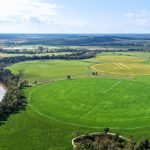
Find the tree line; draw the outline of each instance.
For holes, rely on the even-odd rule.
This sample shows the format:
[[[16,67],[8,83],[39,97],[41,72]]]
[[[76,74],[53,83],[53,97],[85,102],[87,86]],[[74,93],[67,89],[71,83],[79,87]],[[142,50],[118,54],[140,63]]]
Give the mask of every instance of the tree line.
[[[0,48],[0,53],[9,54],[23,54],[21,55],[30,54],[32,55],[37,54],[42,54],[46,53],[49,54],[60,53],[66,52],[74,54],[78,53],[77,54],[85,53],[89,52],[88,53],[96,52],[94,53],[110,52],[132,52],[130,51],[137,52],[143,52],[148,51],[150,50],[146,50],[142,48],[140,49],[141,48],[136,48],[120,49],[113,49],[109,50],[108,48],[107,52],[105,49],[98,49],[92,50],[85,48],[63,48],[59,49],[61,48],[56,48],[50,49],[46,47],[40,46],[38,48],[34,50],[20,49],[10,49],[12,50],[4,49]]]
[[[51,55],[39,56],[35,55],[31,56],[26,56],[24,55],[22,56],[8,57],[0,59],[0,65],[1,63],[0,67],[5,67],[11,64],[20,62],[24,61],[33,60],[39,60],[52,59],[50,60],[55,59],[71,60],[76,59],[83,59],[92,58],[96,56],[97,52],[95,51],[82,51],[78,52],[69,54],[61,55],[54,55],[54,54],[50,56]]]
[[[50,49],[42,46],[38,46],[38,48],[34,50],[20,49],[14,49],[8,50],[10,49],[4,49],[0,48],[0,53],[13,54],[36,54],[51,53],[59,53],[66,52],[77,53],[81,52],[80,53],[86,52],[91,50],[87,49],[81,49],[67,48],[63,48],[59,49],[61,48],[56,48]],[[101,52],[101,50],[92,50],[98,53],[99,52]]]
[[[3,99],[0,103],[0,122],[1,124],[3,120],[4,122],[10,114],[18,111],[23,108],[25,108],[26,101],[25,97],[23,93],[22,86],[20,86],[20,77],[11,73],[11,71],[4,69],[1,66],[0,71],[0,82],[2,82],[5,86],[6,84],[7,89],[7,93],[5,95]]]

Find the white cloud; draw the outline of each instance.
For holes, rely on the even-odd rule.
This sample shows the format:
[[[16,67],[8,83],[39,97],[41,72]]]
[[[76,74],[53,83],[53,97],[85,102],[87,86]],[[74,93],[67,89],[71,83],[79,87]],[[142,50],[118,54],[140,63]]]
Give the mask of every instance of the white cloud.
[[[69,32],[73,31],[74,32],[78,32],[87,28],[87,24],[83,20],[77,19],[70,17],[65,14],[61,13],[61,10],[66,8],[64,8],[55,3],[51,3],[47,1],[47,2],[43,0],[2,0],[0,4],[0,32],[26,32],[30,33],[41,32],[39,33],[46,32],[52,33],[65,32]]]
[[[1,1],[0,8],[0,22],[3,23],[31,23],[29,22],[36,23],[47,23],[51,22],[57,14],[57,10],[58,6],[56,4],[52,4],[44,2],[43,2],[40,0],[3,0],[5,1]]]
[[[130,22],[137,26],[142,27],[150,27],[150,11],[146,10],[139,10],[141,11],[130,12],[125,15],[129,22]]]

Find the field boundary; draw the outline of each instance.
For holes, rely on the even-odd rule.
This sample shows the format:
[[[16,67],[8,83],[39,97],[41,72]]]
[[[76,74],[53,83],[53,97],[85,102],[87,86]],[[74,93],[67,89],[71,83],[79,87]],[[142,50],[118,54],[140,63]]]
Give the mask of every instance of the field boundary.
[[[32,105],[33,104],[28,104],[28,106],[32,108],[33,111],[37,113],[37,114],[46,118],[52,120],[65,124],[73,126],[74,126],[90,129],[102,129],[106,127],[98,126],[93,127],[95,126],[89,126],[81,124],[68,122],[61,120],[45,114],[41,112]],[[119,130],[130,130],[137,129],[150,128],[149,126],[143,126],[139,127],[129,128],[113,127],[108,127],[110,128],[116,130],[114,129]],[[50,82],[42,85],[40,85],[31,91],[28,95],[28,99],[29,103],[31,101],[31,97],[34,92],[40,88],[49,84],[50,84],[55,82]],[[133,119],[127,119],[124,121],[135,120]],[[147,117],[145,117],[145,119],[150,118],[149,116]],[[135,82],[132,83],[136,83],[140,84],[141,83]],[[118,83],[115,84],[120,84],[119,80]],[[115,121],[117,120],[113,120],[111,121]]]

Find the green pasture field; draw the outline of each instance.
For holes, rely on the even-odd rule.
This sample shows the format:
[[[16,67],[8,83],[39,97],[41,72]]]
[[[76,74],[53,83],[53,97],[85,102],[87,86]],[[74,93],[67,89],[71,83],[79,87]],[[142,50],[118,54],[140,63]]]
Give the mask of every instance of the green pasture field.
[[[91,73],[90,72],[89,68],[92,63],[90,62],[88,63],[81,60],[60,60],[42,60],[38,61],[29,61],[16,64],[15,64],[7,68],[13,71],[12,72],[16,74],[20,73],[23,74],[23,78],[33,83],[35,81],[41,82],[44,81],[50,80],[52,79],[65,78],[68,76],[66,75],[71,75],[72,77],[87,74]]]
[[[21,73],[23,75],[23,79],[27,79],[32,83],[36,80],[40,82],[41,80],[41,85],[35,85],[24,90],[28,103],[26,108],[27,109],[16,114],[11,115],[5,123],[0,128],[0,149],[13,150],[30,150],[34,149],[39,150],[71,150],[72,148],[71,141],[73,137],[85,133],[102,131],[104,127],[109,127],[112,132],[118,133],[128,138],[132,135],[138,140],[150,138],[150,101],[149,103],[150,95],[150,75],[144,75],[144,71],[149,70],[149,63],[149,56],[142,53],[103,53],[95,58],[84,60],[69,60],[71,61],[58,60],[30,61],[18,63],[8,67],[15,74]],[[103,68],[114,68],[113,63],[120,64],[122,67],[115,65],[116,68],[112,71],[120,72],[126,76],[127,71],[124,66],[130,65],[130,71],[134,73],[133,78],[121,78],[120,75],[113,76],[109,70],[103,74],[101,72],[102,68],[98,68],[100,71],[98,76],[92,76],[91,73],[94,69],[90,68],[95,65],[103,65]],[[72,80],[68,80],[66,77],[68,74],[72,76]],[[140,76],[135,69],[135,65],[137,69],[140,67]],[[47,83],[42,83],[43,81],[47,81]]]
[[[150,93],[149,95],[150,86],[144,84],[138,83],[133,81],[133,82],[125,80],[119,80],[100,78],[95,78],[93,79],[89,78],[84,79],[72,80],[65,81],[61,81],[56,83],[51,83],[47,85],[42,86],[35,90],[30,96],[30,103],[35,110],[40,113],[44,116],[48,118],[53,118],[60,121],[65,122],[69,124],[74,124],[78,126],[84,126],[90,128],[102,128],[106,127],[115,128],[121,128],[125,129],[141,127],[148,127],[150,122],[149,115],[150,117],[150,102],[149,104]]]

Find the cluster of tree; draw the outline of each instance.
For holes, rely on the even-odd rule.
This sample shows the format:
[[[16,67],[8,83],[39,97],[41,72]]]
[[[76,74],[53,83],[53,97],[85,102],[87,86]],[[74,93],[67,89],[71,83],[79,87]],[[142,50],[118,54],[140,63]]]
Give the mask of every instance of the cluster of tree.
[[[104,133],[98,134],[87,134],[84,136],[79,137],[74,140],[76,147],[75,145],[74,150],[149,150],[150,148],[150,144],[148,139],[142,140],[144,141],[138,142],[136,143],[134,139],[132,138],[131,140],[123,137],[118,134],[115,134],[109,133],[109,128],[105,128],[104,131]]]
[[[144,52],[146,50],[142,49],[137,49],[131,48],[133,49],[128,49],[128,51],[134,52],[135,51]]]
[[[0,48],[0,53],[13,54],[39,54],[35,51],[31,51],[30,49],[30,51],[28,50],[22,49],[24,50],[20,49],[15,49],[11,50],[5,49]]]
[[[136,46],[149,47],[150,45],[150,44],[146,42],[136,41],[138,42],[132,41],[127,42],[129,41],[121,41],[123,42],[120,41],[118,42],[101,42],[97,43],[97,46]]]
[[[35,54],[50,53],[56,53],[69,52],[74,53],[79,52],[77,53],[81,52],[80,53],[86,52],[91,50],[87,49],[81,49],[67,48],[63,48],[59,49],[61,48],[56,48],[50,49],[46,47],[40,46],[38,48],[33,50],[19,49],[14,49],[8,50],[10,49],[4,49],[0,48],[0,53],[13,54]],[[100,50],[93,50],[98,53],[99,51],[99,53],[103,51]]]
[[[87,49],[83,48],[63,48],[59,49],[61,48],[56,48],[50,49],[46,47],[42,46],[38,46],[38,48],[36,49],[29,49],[31,50],[23,49],[10,49],[12,50],[4,49],[0,48],[0,53],[13,54],[39,54],[48,53],[46,54],[51,53],[60,53],[64,52],[73,53],[85,53],[91,51],[93,51],[91,50],[90,50],[86,48]],[[131,48],[127,49],[111,49],[109,50],[108,48],[107,52],[105,49],[99,49],[99,50],[97,49],[93,50],[96,53],[109,52],[123,52],[138,51],[142,52],[149,51],[149,50],[134,48]]]
[[[20,110],[22,107],[23,109],[26,103],[26,100],[22,90],[23,86],[20,86],[20,80],[19,76],[17,76],[11,73],[9,70],[1,68],[0,71],[0,82],[1,82],[6,85],[7,88],[7,92],[5,96],[1,102],[0,103],[0,121],[4,121],[11,113],[15,113],[15,112]]]
[[[98,72],[92,72],[93,77],[94,76],[97,76],[98,74]]]

